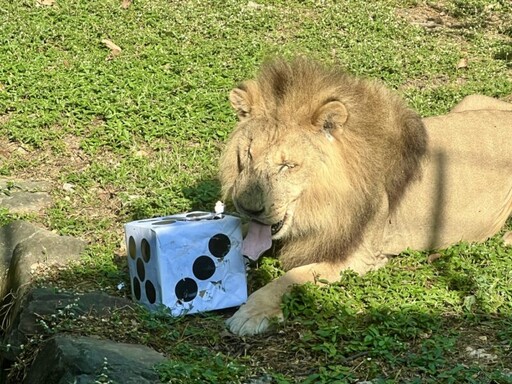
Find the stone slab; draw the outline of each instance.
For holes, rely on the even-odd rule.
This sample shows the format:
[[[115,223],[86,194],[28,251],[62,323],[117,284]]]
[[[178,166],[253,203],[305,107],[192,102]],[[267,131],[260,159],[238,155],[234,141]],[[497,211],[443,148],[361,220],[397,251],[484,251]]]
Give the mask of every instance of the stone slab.
[[[0,178],[0,207],[8,209],[12,213],[24,214],[29,213],[36,213],[48,207],[52,204],[52,199],[49,193],[51,189],[51,184],[46,181],[38,181],[20,180],[4,178]]]
[[[160,383],[159,377],[153,366],[166,360],[163,355],[146,346],[113,342],[109,340],[101,340],[89,337],[78,337],[67,335],[58,335],[50,339],[38,354],[28,372],[23,384],[63,384],[74,383],[79,384],[103,382],[125,384],[147,384]]]
[[[69,292],[57,292],[51,288],[34,288],[29,291],[24,299],[14,320],[4,336],[3,344],[9,346],[6,351],[2,353],[2,357],[10,361],[15,361],[21,351],[21,346],[27,343],[28,339],[33,335],[42,334],[46,332],[39,320],[41,316],[49,316],[56,314],[60,311],[64,311],[68,314],[76,317],[84,315],[106,316],[118,308],[133,307],[134,303],[130,300],[120,297],[111,296],[103,292],[75,293]]]

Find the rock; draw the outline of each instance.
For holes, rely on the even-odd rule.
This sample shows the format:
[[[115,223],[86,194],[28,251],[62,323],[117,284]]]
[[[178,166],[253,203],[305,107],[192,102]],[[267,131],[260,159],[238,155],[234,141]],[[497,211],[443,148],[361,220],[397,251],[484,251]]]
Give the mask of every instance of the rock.
[[[47,193],[43,192],[21,192],[23,191],[14,193],[10,196],[0,196],[0,207],[4,207],[13,213],[23,214],[28,213],[37,212],[51,205],[52,201],[51,197]]]
[[[164,356],[145,346],[122,343],[90,337],[59,334],[58,328],[50,328],[55,324],[73,317],[86,322],[91,316],[108,318],[114,311],[133,306],[133,302],[124,298],[111,296],[101,292],[79,293],[64,293],[46,288],[34,288],[26,294],[32,280],[39,268],[57,264],[63,265],[73,260],[78,260],[86,245],[82,240],[58,235],[24,221],[14,221],[0,228],[0,294],[3,300],[0,304],[2,337],[0,382],[6,382],[8,372],[21,375],[11,380],[30,384],[49,383],[119,383],[134,384],[159,383],[159,376],[152,366],[165,360]],[[38,212],[51,204],[50,183],[0,179],[0,208],[5,208],[14,213]],[[66,186],[66,192],[73,192],[71,186]]]
[[[12,191],[41,192],[49,192],[51,189],[51,183],[46,181],[38,181],[24,180],[5,178],[0,178],[0,190],[4,191],[7,190]]]
[[[21,297],[28,284],[39,266],[56,265],[63,265],[72,260],[78,260],[86,245],[84,241],[70,237],[57,235],[47,230],[37,227],[32,224],[22,221],[15,221],[0,228],[0,297],[5,298],[1,307],[5,307],[14,298]],[[9,321],[9,319],[3,319],[4,323]]]
[[[139,384],[160,383],[157,372],[153,369],[154,365],[165,360],[164,356],[145,346],[122,343],[117,343],[107,340],[100,340],[89,337],[75,337],[67,335],[57,335],[46,343],[33,362],[23,383],[28,384],[39,384],[98,383],[102,382],[107,383]]]
[[[22,214],[27,213],[36,213],[48,207],[52,204],[52,199],[48,192],[51,190],[51,183],[44,181],[28,181],[12,179],[0,178],[0,207],[7,208],[10,212]]]
[[[133,302],[127,299],[119,297],[115,297],[102,292],[79,293],[57,292],[49,288],[33,288],[26,296],[12,324],[7,331],[4,337],[3,345],[8,345],[8,350],[2,353],[2,357],[12,362],[19,356],[22,346],[26,344],[30,336],[38,334],[44,334],[46,331],[40,321],[41,317],[56,315],[64,311],[66,316],[71,316],[76,317],[84,315],[105,316],[117,309],[133,306]]]
[[[60,236],[46,230],[24,221],[14,221],[0,228],[0,295],[4,297],[8,288],[16,288],[27,283],[30,279],[32,273],[38,265],[49,265],[56,264],[63,265],[72,260],[77,260],[85,248],[85,242],[78,239],[66,236]]]

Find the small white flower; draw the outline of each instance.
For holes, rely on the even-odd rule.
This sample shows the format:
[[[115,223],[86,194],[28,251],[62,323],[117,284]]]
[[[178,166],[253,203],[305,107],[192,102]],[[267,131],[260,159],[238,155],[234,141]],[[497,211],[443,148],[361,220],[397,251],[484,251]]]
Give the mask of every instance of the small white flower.
[[[225,204],[221,201],[217,201],[215,205],[215,206],[214,210],[216,214],[220,214],[224,213],[225,208]]]

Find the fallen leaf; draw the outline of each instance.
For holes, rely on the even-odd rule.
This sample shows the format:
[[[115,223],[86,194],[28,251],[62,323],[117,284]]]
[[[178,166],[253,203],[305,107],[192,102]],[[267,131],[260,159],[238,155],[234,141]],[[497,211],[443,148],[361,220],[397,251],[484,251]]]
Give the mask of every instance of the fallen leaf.
[[[132,2],[132,0],[123,0],[121,6],[122,9],[127,9],[131,6]]]
[[[103,39],[102,42],[103,43],[107,46],[106,47],[110,49],[111,51],[112,56],[118,56],[121,52],[122,51],[121,48],[110,40],[108,39]]]
[[[469,67],[468,66],[468,60],[465,58],[461,58],[456,67],[457,69],[461,69]]]
[[[70,183],[64,183],[62,187],[62,189],[66,192],[74,192],[75,186],[74,184]]]
[[[247,8],[256,9],[260,9],[264,7],[264,6],[255,2],[251,1],[249,1],[246,5]]]
[[[488,353],[485,349],[481,348],[476,349],[470,346],[466,347],[466,352],[468,352],[468,356],[475,359],[482,360],[486,360],[488,363],[496,361],[498,357],[496,354]]]
[[[36,5],[39,6],[53,6],[56,0],[36,0]]]
[[[429,263],[433,263],[433,262],[441,257],[441,254],[439,253],[433,253],[435,254],[430,254],[427,259],[428,264]]]

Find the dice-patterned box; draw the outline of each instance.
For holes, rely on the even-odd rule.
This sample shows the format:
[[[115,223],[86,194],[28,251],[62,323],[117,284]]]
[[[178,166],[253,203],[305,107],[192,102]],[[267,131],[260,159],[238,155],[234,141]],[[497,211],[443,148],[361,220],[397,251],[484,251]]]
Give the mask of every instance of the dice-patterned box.
[[[247,286],[245,264],[242,254],[242,236],[240,219],[234,216],[198,211],[151,219],[135,221],[125,224],[125,231],[132,295],[135,300],[154,310],[163,305],[168,308],[173,316],[232,307],[243,304],[247,298]]]

